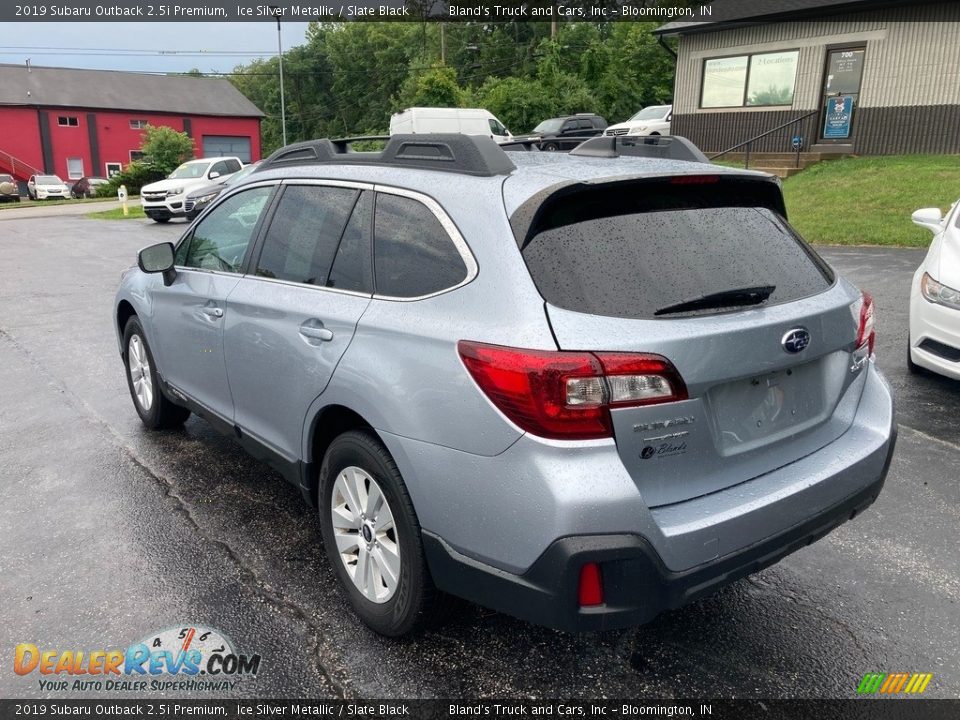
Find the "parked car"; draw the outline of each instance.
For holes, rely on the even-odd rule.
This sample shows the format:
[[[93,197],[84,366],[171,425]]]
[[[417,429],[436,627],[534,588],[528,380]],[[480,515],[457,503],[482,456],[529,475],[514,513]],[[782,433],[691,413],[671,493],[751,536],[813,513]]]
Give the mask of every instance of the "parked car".
[[[669,135],[672,115],[672,105],[660,105],[656,106],[649,106],[641,110],[627,121],[609,126],[604,133],[609,136],[629,135],[636,136],[646,136]]]
[[[318,510],[326,554],[355,612],[378,633],[401,636],[429,620],[447,592],[543,625],[572,631],[609,629],[641,623],[807,546],[874,502],[884,482],[897,433],[890,389],[874,362],[874,302],[834,271],[788,224],[780,185],[766,173],[711,165],[691,143],[675,136],[612,152],[600,137],[567,154],[505,152],[486,136],[395,135],[381,153],[353,153],[326,139],[278,149],[242,184],[225,190],[177,242],[147,246],[121,281],[114,308],[118,344],[135,410],[149,430],[179,426],[194,411],[284,474]]]
[[[0,202],[20,202],[20,196],[18,184],[11,174],[0,174]]]
[[[914,223],[933,232],[934,238],[926,256],[914,275],[911,288],[907,363],[910,370],[915,373],[928,370],[960,381],[960,200],[943,217],[938,207],[918,210],[911,216]]]
[[[571,150],[581,143],[585,137],[601,135],[607,126],[606,120],[598,115],[587,113],[548,119],[538,124],[530,134],[521,138],[535,140],[542,151],[554,151]]]
[[[184,206],[186,218],[191,221],[197,217],[225,188],[238,183],[249,175],[259,165],[259,161],[245,166],[239,171],[228,177],[224,182],[207,185],[192,191],[187,195]]]
[[[239,171],[243,165],[237,157],[199,159],[190,161],[179,166],[166,179],[143,186],[140,192],[141,204],[146,215],[158,223],[164,223],[175,217],[186,217],[185,201],[188,194],[196,189],[210,185],[212,181],[222,180]]]
[[[419,107],[413,107],[392,115],[390,122],[390,134],[459,133],[470,135],[481,135],[490,137],[499,143],[507,143],[513,140],[511,133],[499,119],[486,109]]]
[[[27,188],[29,198],[34,200],[53,199],[65,199],[69,197],[70,193],[69,187],[64,183],[62,179],[55,175],[33,175],[28,179]]]
[[[76,182],[71,189],[71,196],[75,198],[93,198],[97,196],[98,189],[109,182],[106,178],[85,176]]]

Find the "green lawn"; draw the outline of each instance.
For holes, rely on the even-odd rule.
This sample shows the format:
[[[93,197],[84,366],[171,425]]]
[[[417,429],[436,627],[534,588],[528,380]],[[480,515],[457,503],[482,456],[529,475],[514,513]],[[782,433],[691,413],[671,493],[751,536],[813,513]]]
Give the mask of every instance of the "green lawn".
[[[121,207],[105,211],[87,213],[86,217],[96,219],[118,220],[135,219],[142,219],[146,217],[142,208],[138,201],[136,204],[128,202],[129,215],[125,216]]]
[[[960,196],[960,156],[906,155],[849,158],[819,163],[784,181],[784,193],[790,222],[809,242],[820,244],[851,245],[886,245],[927,247],[932,239],[931,232],[911,224],[911,214],[921,207],[938,207],[945,212]]]

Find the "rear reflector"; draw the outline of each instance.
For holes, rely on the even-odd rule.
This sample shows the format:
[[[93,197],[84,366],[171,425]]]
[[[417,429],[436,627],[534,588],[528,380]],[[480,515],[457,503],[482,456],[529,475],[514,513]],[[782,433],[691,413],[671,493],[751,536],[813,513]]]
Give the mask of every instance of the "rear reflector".
[[[459,341],[458,351],[467,369],[480,388],[501,412],[522,429],[542,437],[569,440],[613,437],[613,426],[610,409],[687,400],[686,386],[671,362],[662,356],[649,354],[572,352],[531,350]]]
[[[581,567],[578,591],[578,603],[580,607],[598,606],[604,604],[602,580],[599,563],[594,562],[590,562],[585,564]]]

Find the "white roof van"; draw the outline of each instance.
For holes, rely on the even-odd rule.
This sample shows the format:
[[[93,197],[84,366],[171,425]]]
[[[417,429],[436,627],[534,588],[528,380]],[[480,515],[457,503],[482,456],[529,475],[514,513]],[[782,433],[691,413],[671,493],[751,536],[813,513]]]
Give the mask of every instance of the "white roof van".
[[[491,113],[484,109],[444,108],[416,107],[406,109],[391,116],[390,134],[443,133],[459,133],[469,135],[486,135],[501,143],[511,142],[513,138],[508,129]]]

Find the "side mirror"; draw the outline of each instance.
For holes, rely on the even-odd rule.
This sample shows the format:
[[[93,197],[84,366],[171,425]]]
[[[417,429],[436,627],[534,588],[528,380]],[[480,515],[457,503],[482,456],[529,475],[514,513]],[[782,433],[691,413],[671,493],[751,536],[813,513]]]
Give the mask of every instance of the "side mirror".
[[[213,171],[209,173],[209,179],[215,179],[220,177],[221,173],[217,171]]]
[[[143,273],[162,273],[165,286],[169,286],[175,277],[174,262],[174,248],[171,242],[165,242],[146,247],[138,252],[138,266]]]
[[[943,217],[939,208],[925,208],[915,211],[912,215],[912,222],[917,225],[925,228],[936,234],[942,231],[943,227]]]

